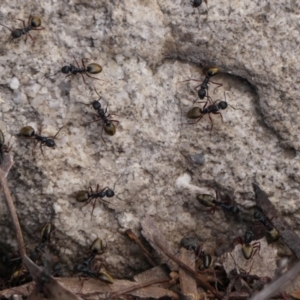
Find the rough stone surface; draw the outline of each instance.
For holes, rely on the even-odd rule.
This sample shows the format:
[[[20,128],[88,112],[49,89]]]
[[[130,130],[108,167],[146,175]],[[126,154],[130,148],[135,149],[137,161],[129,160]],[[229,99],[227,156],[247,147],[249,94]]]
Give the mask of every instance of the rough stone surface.
[[[0,118],[6,125],[1,127],[7,140],[13,141],[13,152],[16,163],[8,178],[27,242],[33,244],[38,242],[38,234],[33,232],[43,223],[52,221],[65,238],[56,242],[62,246],[62,252],[75,259],[80,245],[87,246],[97,236],[106,241],[107,249],[104,256],[113,276],[121,277],[147,267],[145,259],[133,251],[134,247],[122,232],[129,227],[138,234],[140,227],[139,222],[149,213],[177,252],[182,236],[196,232],[205,243],[205,248],[211,250],[244,234],[247,225],[220,210],[210,216],[195,199],[195,193],[203,190],[212,195],[216,194],[207,186],[213,186],[230,194],[241,209],[250,212],[254,197],[251,184],[254,180],[266,191],[278,209],[298,233],[300,218],[298,211],[300,180],[298,154],[300,143],[298,136],[300,120],[298,94],[300,65],[299,58],[299,22],[300,4],[293,0],[284,3],[280,0],[240,1],[224,1],[210,0],[196,9],[192,8],[189,0],[166,1],[114,0],[110,1],[80,0],[40,2],[32,0],[25,6],[18,0],[3,0],[1,4],[0,23],[16,29],[23,24],[16,19],[27,20],[30,12],[41,17],[45,30],[29,32],[35,40],[34,46],[30,37],[10,41],[10,30],[0,27]],[[201,70],[203,65],[220,67],[220,74],[212,79],[224,85],[217,89],[211,83],[209,92],[213,100],[224,99],[224,91],[229,108],[222,112],[223,124],[219,115],[212,116],[214,127],[210,136],[210,119],[206,116],[196,125],[187,125],[186,114],[198,94],[193,88],[202,82],[180,82],[191,78],[204,80]],[[106,202],[98,201],[91,219],[92,206],[88,205],[81,209],[74,199],[75,192],[91,185],[95,188],[98,183],[101,188],[115,186],[115,197]],[[60,127],[64,125],[56,140],[57,150],[44,149],[45,158],[37,147],[32,155],[33,142],[13,137],[26,125],[42,129],[43,135],[54,136]],[[54,75],[63,65],[74,64],[74,56],[80,65],[82,57],[103,66],[103,73],[94,76],[104,81],[86,78],[87,86],[79,75],[66,77],[61,73]],[[101,138],[101,122],[88,123],[94,119],[93,107],[85,105],[99,98],[94,89],[101,94],[101,105],[114,115],[111,119],[119,121],[116,135],[111,138],[103,133],[106,143]],[[1,238],[15,246],[6,208],[1,200]],[[12,90],[11,83],[14,77],[21,83],[18,89]]]

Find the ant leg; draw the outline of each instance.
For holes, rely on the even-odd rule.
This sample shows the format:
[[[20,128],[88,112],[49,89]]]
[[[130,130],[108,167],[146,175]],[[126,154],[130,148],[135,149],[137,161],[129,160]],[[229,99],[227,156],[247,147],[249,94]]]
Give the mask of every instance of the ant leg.
[[[184,123],[180,125],[186,125],[184,124],[191,125],[198,123],[201,119],[202,119],[204,115],[200,116],[195,122]]]
[[[214,84],[218,86],[214,89],[215,92],[216,89],[221,87],[222,86],[224,85],[216,82],[211,81],[209,82]]]
[[[213,112],[211,113],[220,115],[221,119],[222,119],[222,123],[224,123],[223,117],[221,112]]]
[[[100,136],[101,134],[101,137],[105,144],[107,144],[104,138],[103,137],[103,130],[104,126],[102,126]]]
[[[98,92],[97,91],[95,87],[95,91],[99,97],[100,98],[96,101],[98,101],[102,98]]]
[[[91,196],[90,199],[88,199],[86,203],[80,207],[80,209],[81,211],[83,207],[87,205],[93,200],[97,201],[93,198]]]
[[[8,27],[7,26],[2,24],[1,22],[0,24],[1,26],[5,27],[11,31],[12,33],[13,30]]]
[[[40,146],[41,152],[44,158],[45,158],[43,151],[42,144],[41,142]]]
[[[211,124],[210,135],[211,135],[213,127],[213,121],[210,114],[209,113],[209,118],[211,122]]]
[[[57,135],[58,135],[60,131],[64,126],[62,126],[57,132],[53,138],[54,139],[55,139]]]
[[[32,40],[34,45],[35,41],[35,39],[31,36],[29,32],[26,34],[26,38],[25,42],[26,44],[27,36],[28,35]]]
[[[91,214],[91,219],[92,221],[93,213],[93,212],[95,208],[96,203],[96,199],[94,199],[95,201],[94,200],[93,208]]]
[[[86,69],[85,62],[83,61],[87,61],[90,59],[86,58],[82,58],[82,64],[84,68],[85,69]]]
[[[118,124],[121,123],[117,120],[108,120],[112,123],[114,122]]]
[[[36,141],[33,147],[32,151],[32,155],[34,155],[34,151],[39,141]]]
[[[91,78],[101,81],[107,82],[109,81],[103,80],[102,80],[98,78],[91,76],[89,74],[88,75],[86,71],[85,74],[85,75]]]
[[[84,77],[82,73],[80,73],[82,77],[85,84],[89,86],[86,82]]]
[[[22,22],[23,24],[24,29],[26,26],[25,21],[21,19],[16,19]],[[30,17],[31,17],[31,16],[30,15]],[[29,25],[29,24],[28,23],[28,25]]]
[[[73,56],[74,60],[76,63],[78,68],[80,68],[80,67],[75,57],[76,56]]]
[[[190,79],[186,80],[177,82],[179,83],[191,81],[202,82],[202,80],[194,79]],[[200,83],[199,87],[201,85]]]

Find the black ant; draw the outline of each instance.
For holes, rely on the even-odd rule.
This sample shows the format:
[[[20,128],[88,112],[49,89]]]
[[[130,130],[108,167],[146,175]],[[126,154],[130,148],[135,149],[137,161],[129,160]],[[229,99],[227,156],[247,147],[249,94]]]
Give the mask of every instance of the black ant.
[[[88,64],[90,65],[85,66],[85,61],[89,60],[87,58],[83,58],[82,61],[82,67],[80,67],[75,57],[73,57],[77,66],[76,68],[76,66],[72,64],[68,65],[62,67],[61,70],[51,76],[53,76],[60,72],[67,74],[66,78],[72,75],[76,75],[77,73],[81,74],[82,77],[85,84],[88,85],[85,80],[84,76],[82,75],[84,74],[89,77],[98,80],[103,81],[105,81],[100,79],[89,75],[89,73],[92,74],[97,74],[101,72],[102,72],[102,67],[98,64],[94,63]]]
[[[244,236],[244,239],[240,238],[242,237],[237,237],[234,241],[234,245],[236,242],[241,244],[242,246],[242,252],[245,258],[248,260],[254,256],[256,253],[258,249],[259,252],[260,248],[260,243],[259,241],[255,242],[252,245],[251,243],[254,239],[254,234],[252,231],[248,230],[247,230]]]
[[[80,273],[88,277],[95,278],[96,278],[106,283],[113,284],[114,280],[111,276],[105,269],[100,266],[99,267],[98,269],[92,270],[89,266],[93,260],[96,256],[96,255],[101,254],[104,252],[103,248],[102,241],[100,238],[96,238],[93,242],[90,248],[90,254],[88,258],[81,263],[74,266],[74,270],[76,273]]]
[[[85,203],[81,208],[87,205],[93,201],[94,201],[93,206],[93,208],[91,214],[91,219],[96,204],[96,200],[98,197],[101,201],[105,202],[109,202],[108,201],[103,199],[104,197],[111,198],[115,196],[114,190],[117,183],[122,176],[122,174],[117,180],[114,185],[113,189],[106,187],[101,190],[99,190],[99,184],[97,184],[95,192],[90,185],[87,190],[81,190],[77,192],[75,197],[77,202],[85,202]]]
[[[107,107],[106,110],[103,109],[100,102],[99,101],[101,98],[100,94],[98,93],[96,89],[95,90],[96,92],[99,97],[99,99],[92,102],[92,107],[93,105],[94,110],[96,110],[98,114],[95,116],[99,116],[100,118],[88,123],[96,122],[100,120],[104,123],[103,124],[101,132],[101,136],[102,140],[106,143],[102,135],[103,129],[103,127],[106,134],[111,136],[115,135],[116,131],[116,128],[113,122],[119,123],[119,121],[115,120],[111,120],[108,118],[112,115],[110,114],[106,115],[107,111]]]
[[[32,150],[32,154],[38,143],[40,143],[40,147],[43,157],[44,155],[42,147],[43,146],[45,146],[50,148],[55,149],[56,145],[54,140],[60,131],[64,126],[61,127],[55,135],[55,136],[50,138],[50,137],[41,136],[40,134],[41,130],[38,131],[40,131],[39,134],[36,133],[34,129],[30,126],[26,126],[22,128],[21,129],[18,135],[25,138],[29,139],[33,139],[37,141],[36,142]]]
[[[274,228],[271,223],[267,221],[266,216],[259,212],[254,212],[253,216],[254,218],[255,219],[265,226],[266,230],[267,230],[266,233],[267,240],[270,242],[274,242],[278,240],[280,236],[279,232]]]
[[[206,104],[202,108],[198,107],[194,107],[187,112],[187,118],[192,119],[198,119],[194,122],[188,123],[186,124],[195,124],[201,120],[202,119],[204,115],[208,114],[211,124],[210,134],[211,134],[213,127],[213,121],[210,114],[217,114],[221,116],[222,122],[224,122],[222,114],[221,114],[220,110],[225,110],[228,106],[228,104],[226,100],[226,95],[224,92],[225,101],[221,101],[217,100],[213,102],[211,98],[207,95],[208,101],[198,102],[199,103],[204,103]],[[230,105],[233,109],[237,109],[236,108]],[[238,109],[236,110],[241,110],[243,109]]]
[[[198,194],[196,195],[196,199],[203,205],[210,208],[209,211],[210,213],[214,214],[215,211],[217,206],[219,206],[223,208],[225,210],[235,215],[239,213],[240,209],[236,206],[227,204],[218,200],[219,198],[219,196],[217,190],[214,189],[216,194],[216,198],[208,194]]]
[[[200,99],[204,99],[207,95],[208,97],[208,86],[209,82],[219,86],[217,88],[221,87],[224,84],[217,83],[210,80],[211,78],[217,74],[218,74],[219,70],[217,67],[209,67],[205,72],[204,70],[205,77],[204,81],[199,85],[194,88],[196,91],[200,85],[200,89],[198,91],[198,96]],[[199,82],[200,80],[193,79],[189,79],[181,82],[191,81],[195,81]],[[194,2],[198,2],[200,1],[196,1]],[[198,6],[200,6],[201,2],[200,4]],[[197,6],[193,6],[196,7],[198,7]]]
[[[210,267],[212,264],[213,260],[210,254],[208,254],[204,251],[203,250],[203,245],[201,245],[199,239],[195,236],[191,236],[193,237],[184,237],[181,241],[180,243],[182,247],[186,248],[188,250],[192,250],[195,252],[196,258],[196,262],[197,268],[201,267],[206,269]]]
[[[24,20],[18,19],[19,20],[23,22],[23,24],[24,28],[19,29],[15,29],[13,30],[8,27],[5,25],[0,23],[0,25],[4,26],[5,27],[11,31],[11,38],[14,39],[20,38],[22,35],[26,35],[25,43],[27,40],[27,36],[28,36],[33,40],[31,41],[35,42],[34,38],[30,35],[29,31],[34,30],[42,30],[46,29],[42,27],[41,28],[37,28],[41,26],[41,20],[39,17],[35,16],[33,16],[30,14],[28,21],[27,28]]]
[[[30,257],[33,261],[37,261],[41,254],[42,253],[45,246],[50,243],[51,234],[55,231],[54,226],[50,223],[46,223],[42,228],[40,233],[41,239],[39,244],[35,247],[34,252],[33,251],[30,255]]]

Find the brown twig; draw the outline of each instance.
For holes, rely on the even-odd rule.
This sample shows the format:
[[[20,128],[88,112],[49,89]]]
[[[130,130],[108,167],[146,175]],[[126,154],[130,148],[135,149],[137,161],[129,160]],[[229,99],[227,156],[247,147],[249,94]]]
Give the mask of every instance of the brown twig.
[[[112,293],[110,297],[113,298],[120,296],[124,294],[126,294],[136,290],[139,289],[155,284],[168,282],[172,279],[159,279],[157,280],[152,280],[148,282],[138,284],[134,285],[131,286],[119,291],[115,292]]]
[[[196,272],[171,253],[168,249],[169,245],[165,246],[162,242],[167,243],[165,238],[162,235],[160,231],[155,225],[151,218],[147,217],[143,222],[142,220],[143,236],[147,235],[147,238],[151,238],[153,243],[168,257],[175,262],[183,269],[196,279],[204,288],[212,292],[216,298],[221,299],[222,297],[220,293],[216,291],[216,289],[210,285],[202,275]],[[149,234],[147,233],[152,232]]]
[[[272,223],[277,230],[278,230],[283,241],[290,250],[296,255],[299,260],[300,258],[300,239],[298,235],[294,231],[290,229],[290,227],[287,223],[281,216],[279,212],[277,211],[275,207],[269,199],[266,193],[260,189],[260,188],[257,184],[253,184],[254,192],[255,190],[256,199],[255,199],[258,206],[263,209],[264,213],[268,218],[272,220]]]
[[[18,218],[16,211],[10,191],[8,187],[7,181],[5,177],[5,173],[0,169],[0,186],[1,184],[3,194],[10,213],[15,230],[18,244],[19,251],[22,258],[22,260],[26,253],[25,245],[23,237]]]
[[[153,260],[151,257],[150,253],[147,250],[136,235],[133,233],[131,229],[129,229],[124,232],[128,235],[128,237],[131,239],[140,247],[143,253],[151,265],[154,267],[157,265]]]

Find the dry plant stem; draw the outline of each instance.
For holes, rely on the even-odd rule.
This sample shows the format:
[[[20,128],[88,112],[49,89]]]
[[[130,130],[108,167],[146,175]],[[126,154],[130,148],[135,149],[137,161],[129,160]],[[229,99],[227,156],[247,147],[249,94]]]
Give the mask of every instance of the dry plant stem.
[[[23,260],[24,255],[26,255],[25,243],[24,242],[22,233],[18,219],[18,217],[16,211],[10,191],[8,187],[7,181],[5,177],[5,173],[0,169],[0,183],[2,187],[2,191],[11,216],[14,227],[15,228],[16,236],[18,244],[19,251],[22,258]]]
[[[267,194],[263,191],[260,188],[257,184],[253,184],[254,191],[255,191],[257,207],[258,206],[263,209],[264,213],[268,218],[272,220],[272,223],[279,232],[281,237],[283,241],[290,250],[295,254],[298,259],[300,259],[300,239],[298,235],[294,231],[290,229],[290,227],[287,223],[281,216],[272,203],[268,198]]]
[[[128,237],[131,239],[140,247],[143,253],[146,257],[149,263],[154,267],[157,265],[153,260],[151,257],[150,253],[148,252],[139,239],[132,231],[133,230],[129,229],[124,232],[128,235]]]
[[[252,296],[251,300],[264,300],[269,298],[277,292],[277,291],[282,289],[283,285],[290,281],[297,276],[300,272],[300,260],[297,264],[284,274],[276,280],[269,285],[264,288],[264,289],[253,297]]]
[[[202,286],[213,293],[216,298],[220,299],[222,298],[221,294],[214,289],[206,280],[203,276],[196,272],[171,253],[163,246],[163,244],[154,237],[154,241],[164,254],[174,261],[183,269],[188,273],[194,277]]]
[[[139,284],[131,285],[133,286],[124,289],[117,292],[113,292],[111,295],[111,298],[114,298],[122,295],[125,294],[129,293],[138,289],[139,289],[155,284],[168,282],[172,279],[161,279],[157,280],[151,280],[151,281]]]

